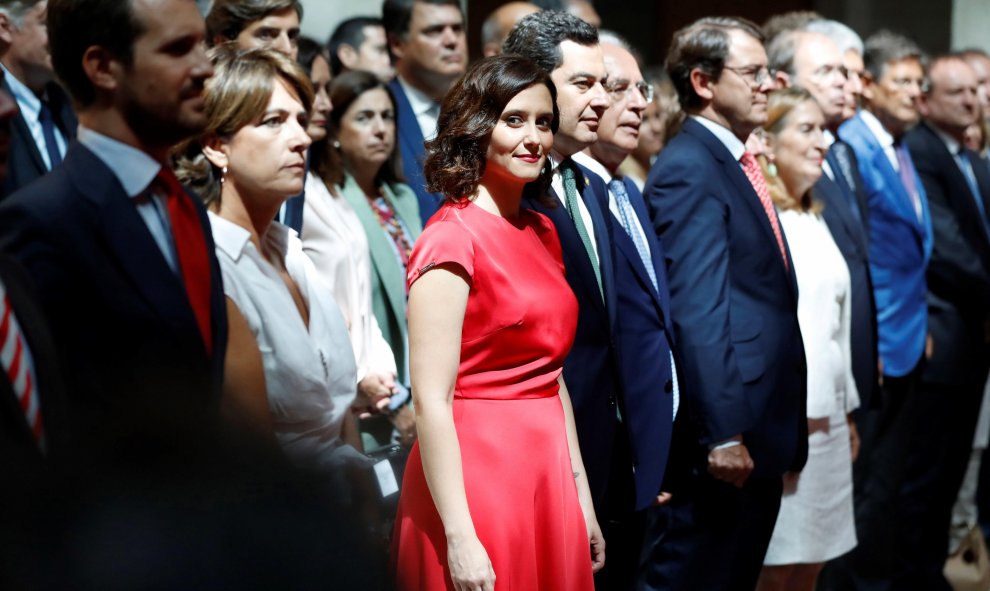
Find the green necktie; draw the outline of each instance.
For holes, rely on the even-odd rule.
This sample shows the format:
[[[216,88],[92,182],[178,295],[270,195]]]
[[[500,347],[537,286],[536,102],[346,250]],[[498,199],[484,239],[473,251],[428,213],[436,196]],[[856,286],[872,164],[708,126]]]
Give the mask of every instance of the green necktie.
[[[592,244],[591,239],[580,212],[575,170],[569,159],[561,163],[560,168],[568,212],[575,226],[577,232],[584,246],[594,271],[600,294],[604,299],[599,261]]]

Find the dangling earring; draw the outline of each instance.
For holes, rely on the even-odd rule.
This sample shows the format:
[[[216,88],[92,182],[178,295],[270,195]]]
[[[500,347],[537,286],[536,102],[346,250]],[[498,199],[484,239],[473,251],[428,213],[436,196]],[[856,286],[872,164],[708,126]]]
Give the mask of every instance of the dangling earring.
[[[777,167],[775,163],[771,161],[771,162],[768,163],[768,172],[771,177],[777,177],[778,173]]]
[[[227,174],[228,170],[227,166],[223,166],[222,169],[221,173],[220,184],[223,185]]]
[[[340,144],[339,140],[334,140],[332,144],[333,147],[338,150],[341,148],[341,144]]]

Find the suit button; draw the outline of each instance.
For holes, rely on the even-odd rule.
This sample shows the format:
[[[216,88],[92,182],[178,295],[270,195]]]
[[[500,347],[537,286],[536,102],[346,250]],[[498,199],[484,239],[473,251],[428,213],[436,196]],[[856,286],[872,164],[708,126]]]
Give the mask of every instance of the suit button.
[[[615,394],[609,394],[608,399],[608,404],[613,407],[616,406],[616,399],[614,395]]]
[[[665,383],[664,387],[664,391],[667,393],[672,393],[673,391],[673,383],[672,379],[668,379]]]

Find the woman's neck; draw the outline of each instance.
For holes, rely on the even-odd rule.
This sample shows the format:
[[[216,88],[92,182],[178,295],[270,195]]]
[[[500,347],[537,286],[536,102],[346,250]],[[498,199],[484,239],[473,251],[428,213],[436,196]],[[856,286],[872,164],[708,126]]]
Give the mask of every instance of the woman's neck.
[[[281,202],[275,207],[258,208],[258,210],[249,209],[245,204],[244,200],[235,187],[230,183],[226,183],[221,190],[221,195],[218,206],[214,207],[214,211],[222,218],[232,222],[245,229],[250,233],[250,239],[257,249],[262,252],[261,240],[266,234],[279,209]]]
[[[380,169],[380,165],[355,165],[350,167],[351,174],[357,185],[368,198],[376,198],[379,194],[379,188],[377,182],[377,176]]]
[[[515,179],[508,180],[503,178],[486,175],[480,182],[474,202],[480,207],[491,213],[507,218],[514,218],[518,216],[525,183]]]

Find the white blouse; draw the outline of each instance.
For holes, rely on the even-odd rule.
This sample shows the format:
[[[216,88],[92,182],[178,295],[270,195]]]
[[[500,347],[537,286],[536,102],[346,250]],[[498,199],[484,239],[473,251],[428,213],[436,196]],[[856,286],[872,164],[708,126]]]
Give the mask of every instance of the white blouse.
[[[301,243],[293,231],[274,221],[262,240],[262,253],[254,246],[246,229],[211,212],[210,219],[226,295],[237,305],[254,335],[262,355],[268,399],[276,437],[287,456],[298,466],[328,470],[356,456],[356,450],[342,443],[341,434],[343,420],[356,395],[356,369],[344,320],[302,249]],[[296,283],[309,312],[309,327],[305,325],[287,286],[270,260],[282,260],[289,275]]]
[[[790,250],[798,285],[798,319],[803,338],[808,371],[807,417],[812,418],[828,417],[840,412],[848,413],[859,406],[859,398],[852,372],[850,336],[851,316],[851,281],[846,263],[822,217],[818,214],[793,210],[781,211],[779,216]]]
[[[357,381],[370,373],[397,375],[394,356],[382,333],[372,309],[371,263],[368,242],[361,221],[348,202],[340,195],[332,196],[322,179],[311,172],[307,176],[305,184],[304,221],[301,235],[303,250],[312,262],[318,274],[329,288],[341,310],[347,323],[357,365]]]

